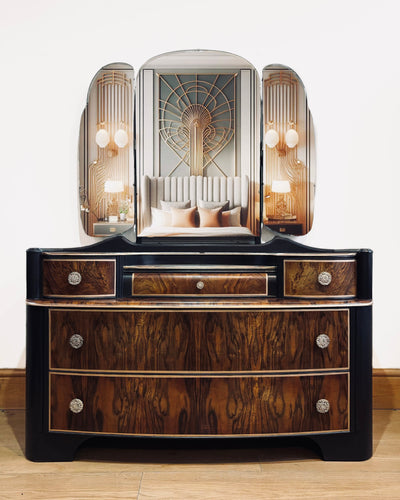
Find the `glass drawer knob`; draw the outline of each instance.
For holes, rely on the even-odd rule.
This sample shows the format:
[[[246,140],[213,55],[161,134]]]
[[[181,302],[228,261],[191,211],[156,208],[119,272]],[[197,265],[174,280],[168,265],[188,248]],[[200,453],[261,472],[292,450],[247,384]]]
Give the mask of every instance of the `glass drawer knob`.
[[[322,349],[326,348],[329,346],[330,340],[329,336],[325,334],[321,334],[317,336],[316,341],[317,346]]]
[[[81,273],[74,271],[68,274],[68,283],[71,285],[79,285],[82,279]]]
[[[76,398],[70,401],[69,406],[70,411],[76,414],[81,412],[83,409],[83,403],[80,399]]]
[[[328,412],[330,408],[330,405],[328,400],[324,399],[319,399],[316,404],[316,408],[317,412],[323,414]]]
[[[318,276],[318,283],[324,286],[328,286],[331,282],[332,281],[332,277],[330,273],[325,271],[323,272],[321,272]]]
[[[70,344],[72,348],[77,349],[81,348],[84,342],[84,341],[82,336],[78,334],[74,334],[70,337],[69,341],[69,345]]]
[[[196,285],[196,287],[200,290],[202,290],[204,287],[204,282],[200,281],[198,281]]]

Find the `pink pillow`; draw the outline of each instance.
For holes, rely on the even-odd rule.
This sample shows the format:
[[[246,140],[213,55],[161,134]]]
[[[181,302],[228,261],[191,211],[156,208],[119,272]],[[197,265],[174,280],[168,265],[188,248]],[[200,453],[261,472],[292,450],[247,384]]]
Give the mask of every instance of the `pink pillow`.
[[[184,209],[177,208],[171,207],[170,211],[171,213],[171,227],[196,227],[195,220],[196,207]]]
[[[199,207],[198,209],[200,217],[200,227],[219,227],[221,226],[220,222],[222,207],[219,207],[211,209],[203,208]]]

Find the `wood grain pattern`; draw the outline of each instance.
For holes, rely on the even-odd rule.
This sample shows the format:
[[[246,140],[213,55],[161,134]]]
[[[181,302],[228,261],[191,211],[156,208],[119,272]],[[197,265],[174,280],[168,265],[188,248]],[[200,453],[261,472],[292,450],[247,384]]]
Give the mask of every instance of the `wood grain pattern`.
[[[383,369],[373,369],[373,407],[375,410],[392,409],[400,409],[400,369],[393,369],[389,370]],[[25,409],[25,369],[2,369],[0,372],[0,409]]]
[[[164,371],[174,370],[179,371],[196,369],[196,344],[195,334],[190,326],[191,318],[189,312],[167,312],[93,311],[65,311],[51,310],[50,315],[50,364],[51,368],[107,370]],[[68,344],[72,334],[80,334],[83,338],[83,346],[76,350]]]
[[[356,285],[357,281],[356,261],[310,261],[284,260],[284,296],[310,297],[335,296],[341,297],[345,296],[354,297],[357,293]],[[319,284],[318,279],[318,275],[323,271],[331,273],[332,279],[331,283],[326,286]]]
[[[47,297],[64,295],[69,296],[115,296],[115,260],[43,260],[43,296]],[[81,273],[82,281],[77,285],[71,285],[68,281],[68,275],[73,271]]]
[[[267,273],[191,273],[165,273],[135,273],[132,277],[132,295],[216,295],[268,295]],[[197,287],[200,282],[204,288]]]
[[[178,312],[82,311],[50,310],[50,367],[61,369],[145,371],[255,371],[348,368],[348,311],[278,311],[274,312],[256,311],[228,312],[192,311]],[[68,341],[73,334],[82,335],[84,343],[79,349],[72,348]],[[322,333],[330,337],[329,346],[324,349],[318,348],[315,338]]]
[[[276,311],[272,312],[262,311],[197,313],[201,327],[199,337],[200,369],[208,371],[257,371],[313,369],[348,368],[348,331],[349,325],[348,310],[326,311]],[[329,335],[330,342],[327,348],[321,349],[316,343],[316,337],[321,334]]]
[[[348,374],[340,374],[321,376],[182,378],[145,377],[74,376],[51,374],[51,387],[50,430],[87,431],[101,433],[145,434],[156,435],[225,435],[318,432],[334,430],[347,430],[349,425],[348,404]],[[316,411],[315,404],[321,397],[330,401],[330,411],[322,415]],[[74,397],[83,400],[84,407],[81,413],[75,414],[69,410],[69,403]]]

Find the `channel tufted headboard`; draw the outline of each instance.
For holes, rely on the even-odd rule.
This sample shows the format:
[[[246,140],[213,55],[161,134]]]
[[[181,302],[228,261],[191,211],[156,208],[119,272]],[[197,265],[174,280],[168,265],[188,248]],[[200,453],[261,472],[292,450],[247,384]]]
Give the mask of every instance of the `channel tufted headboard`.
[[[205,177],[201,176],[171,177],[154,177],[144,176],[141,190],[143,207],[142,206],[143,222],[145,227],[151,224],[151,207],[161,208],[160,200],[171,201],[182,201],[191,200],[191,206],[198,206],[199,200],[212,201],[222,201],[229,200],[229,209],[239,206],[242,206],[242,218],[244,221],[247,213],[249,194],[249,181],[247,176],[241,177]]]

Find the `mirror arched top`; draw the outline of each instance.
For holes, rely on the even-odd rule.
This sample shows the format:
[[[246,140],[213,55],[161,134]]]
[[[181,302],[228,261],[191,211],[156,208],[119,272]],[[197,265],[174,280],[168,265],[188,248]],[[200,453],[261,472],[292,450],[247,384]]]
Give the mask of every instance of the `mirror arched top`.
[[[97,73],[90,84],[87,96],[87,102],[82,118],[80,136],[80,155],[79,188],[82,224],[86,233],[91,236],[106,236],[124,232],[134,225],[134,192],[133,188],[134,170],[133,112],[134,104],[134,69],[127,63],[114,63],[102,67]]]

